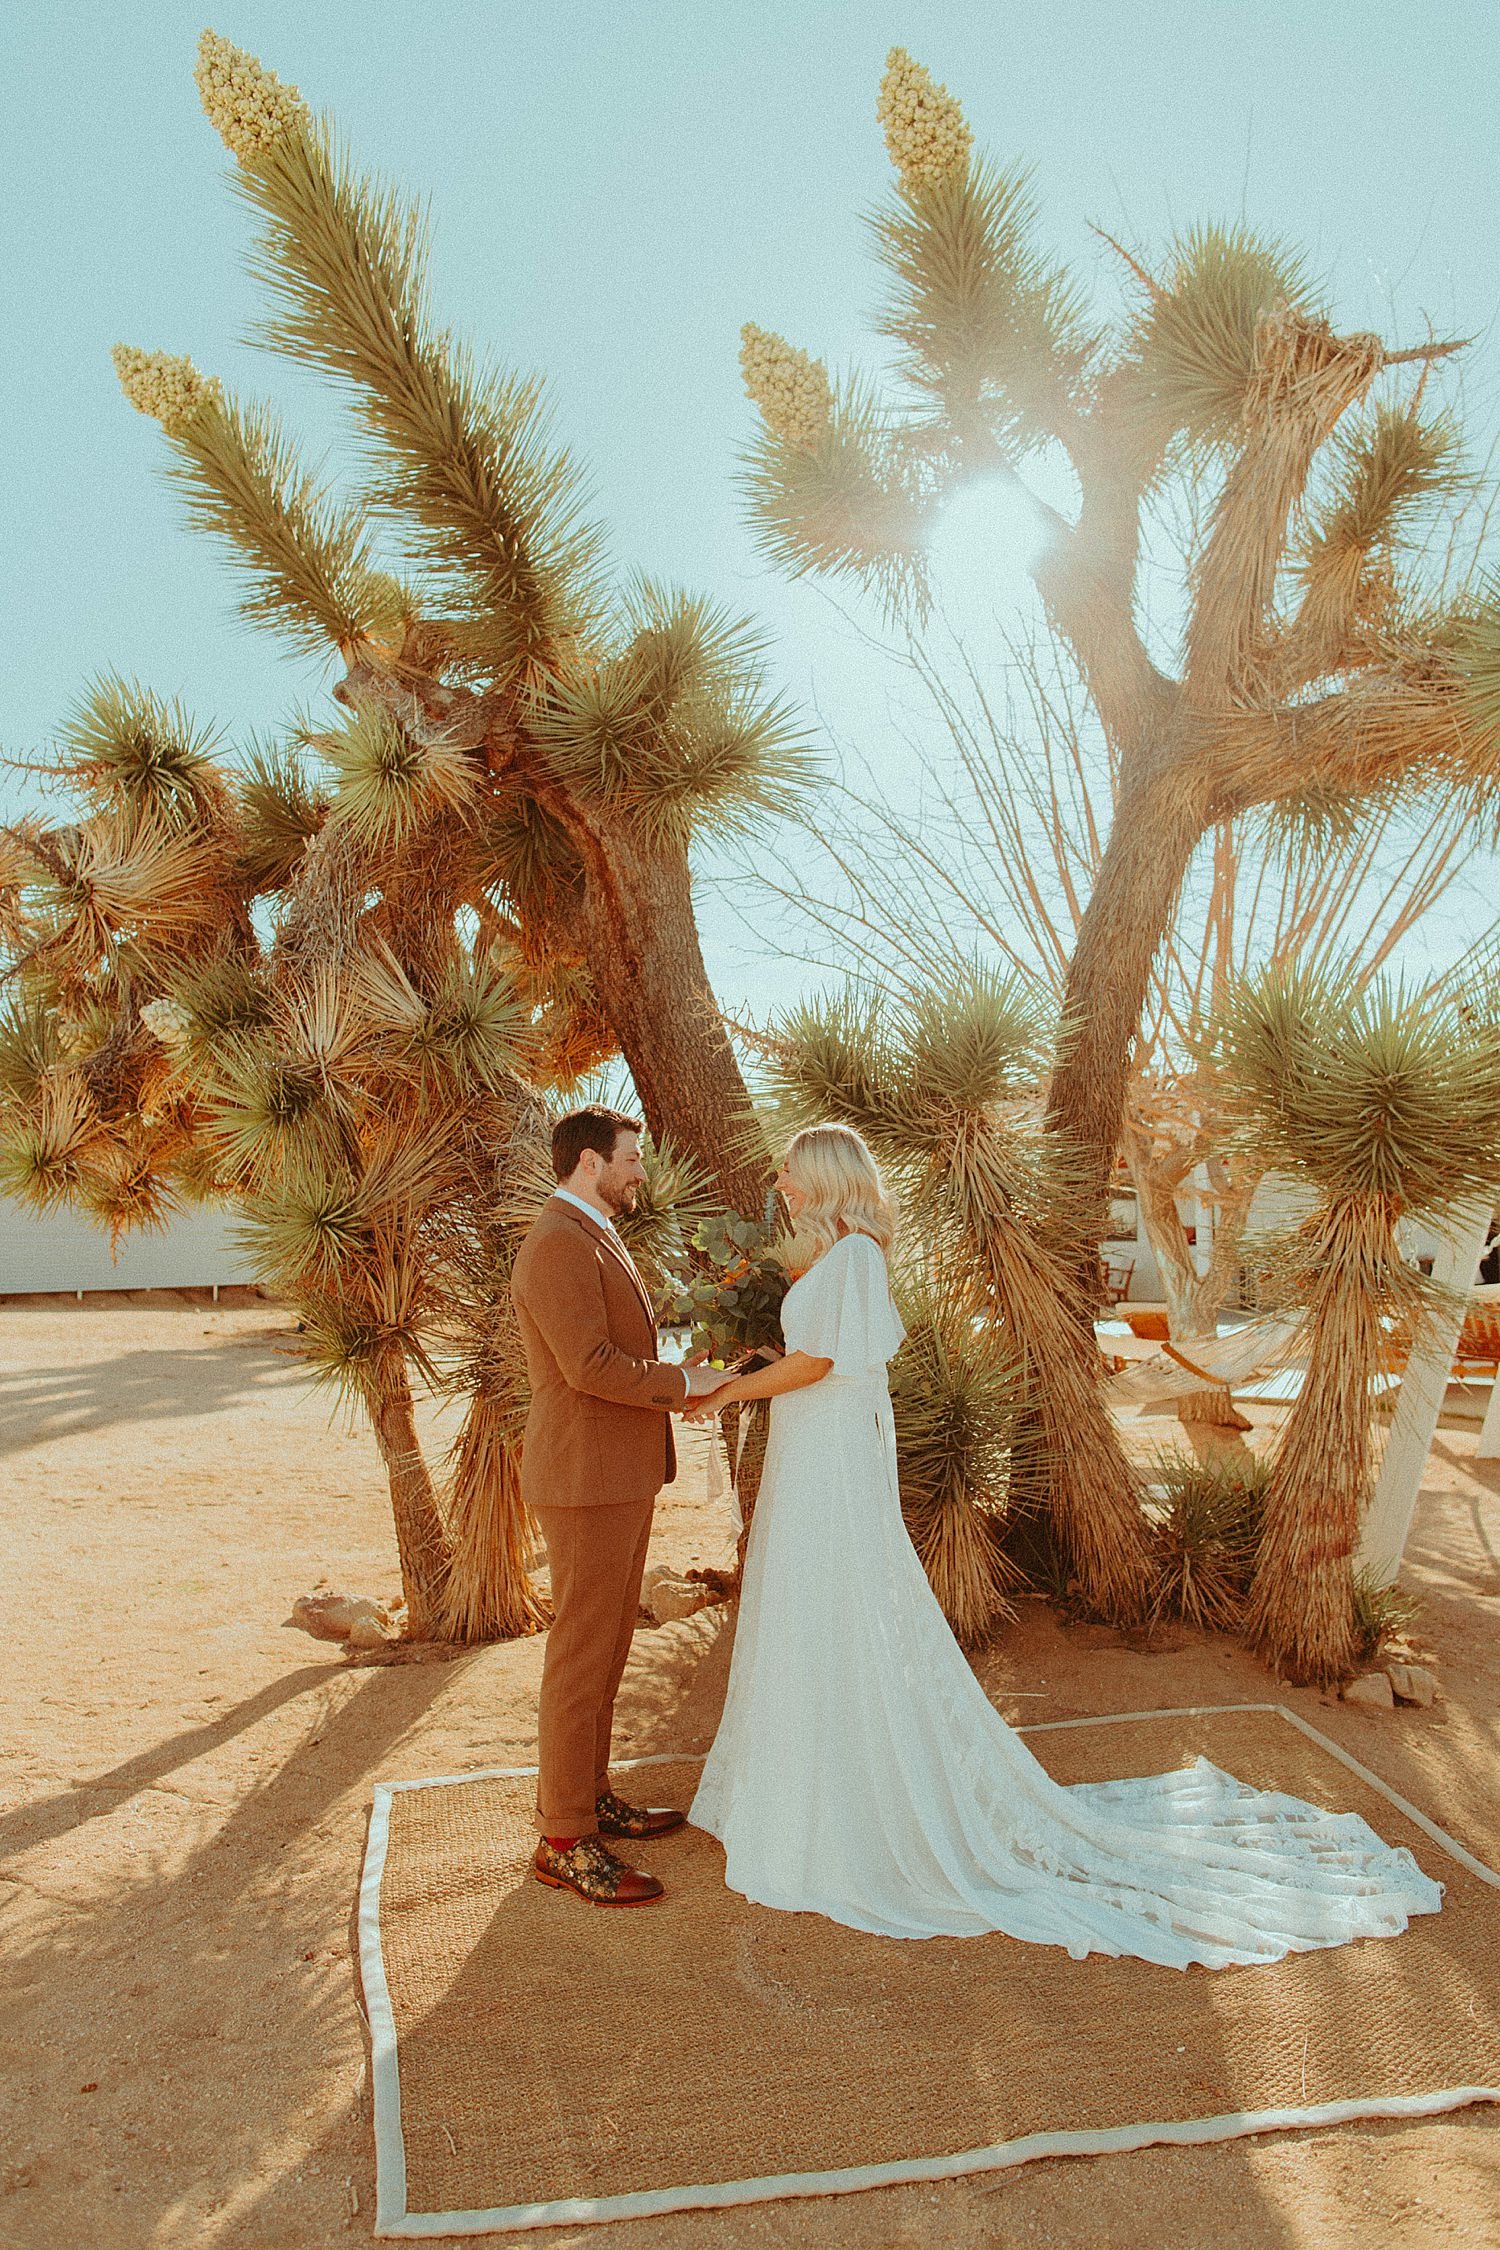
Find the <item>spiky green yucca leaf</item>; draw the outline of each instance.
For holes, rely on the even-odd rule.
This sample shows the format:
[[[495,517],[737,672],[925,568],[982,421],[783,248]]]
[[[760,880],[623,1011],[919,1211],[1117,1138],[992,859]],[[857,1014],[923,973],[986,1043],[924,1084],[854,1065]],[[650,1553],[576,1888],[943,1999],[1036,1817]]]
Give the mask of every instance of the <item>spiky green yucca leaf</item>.
[[[1465,1196],[1492,1190],[1500,1178],[1500,1033],[1493,1023],[1466,1023],[1453,1005],[1378,982],[1356,987],[1349,978],[1315,970],[1281,969],[1233,989],[1219,1013],[1218,1044],[1227,1102],[1269,1162],[1315,1182],[1327,1196],[1363,1199],[1386,1198],[1414,1212],[1439,1215]]]
[[[382,1240],[396,1234],[409,1235],[462,1190],[462,1169],[443,1123],[417,1114],[395,1116],[336,1148],[314,1146],[304,1139],[288,1145],[276,1170],[246,1202],[246,1236],[261,1274],[292,1294],[311,1288],[346,1294],[360,1289],[360,1277],[380,1261]]]
[[[449,959],[430,993],[421,992],[387,945],[356,955],[347,985],[363,1031],[390,1071],[414,1081],[426,1096],[445,1097],[482,1087],[494,1093],[527,1055],[530,1031],[529,1014],[506,960],[492,956]]]
[[[744,825],[756,811],[788,812],[816,769],[789,702],[765,694],[763,635],[704,600],[642,581],[626,594],[623,645],[596,667],[549,682],[532,719],[552,769],[577,795],[616,807],[646,833],[685,842],[695,829],[710,825],[719,833]]]
[[[1315,312],[1314,292],[1295,254],[1241,225],[1227,228],[1210,225],[1193,229],[1178,243],[1174,270],[1138,321],[1132,354],[1139,378],[1134,409],[1153,450],[1180,432],[1194,445],[1232,444],[1239,434],[1246,396],[1256,369],[1256,338],[1260,323],[1283,302],[1295,310]]]
[[[220,910],[218,854],[199,835],[175,829],[155,814],[122,809],[100,812],[83,827],[57,832],[52,838],[48,876],[37,888],[40,915],[49,933],[48,950],[84,975],[91,975],[107,962],[118,962],[127,944],[142,963],[181,956],[193,939],[216,922]]]
[[[907,1089],[898,1075],[875,998],[850,988],[796,1006],[774,1023],[763,1065],[777,1127],[787,1132],[830,1120],[851,1124],[884,1156],[908,1144]]]
[[[224,1188],[215,1151],[196,1139],[172,1157],[167,1164],[165,1175],[179,1202],[189,1207],[205,1204],[218,1204],[223,1201]]]
[[[1047,1047],[1048,1017],[1032,986],[1017,976],[970,963],[951,967],[923,993],[884,1008],[876,998],[852,988],[800,1006],[773,1026],[765,1069],[781,1123],[792,1128],[833,1118],[856,1127],[887,1163],[948,1166],[958,1153],[958,1135],[981,1135],[968,1151],[971,1162],[1006,1163],[1008,1197],[1018,1190],[1019,1170],[1005,1160],[1016,1137],[998,1106],[1034,1089]]]
[[[1396,1584],[1377,1584],[1367,1571],[1357,1571],[1354,1575],[1354,1619],[1361,1660],[1368,1663],[1378,1656],[1384,1643],[1404,1636],[1410,1632],[1423,1608],[1422,1599]]]
[[[1464,703],[1474,739],[1476,766],[1493,780],[1500,775],[1500,572],[1493,572],[1483,586],[1479,602],[1458,622],[1453,634],[1455,652],[1464,682]]]
[[[871,395],[858,385],[839,389],[825,429],[815,447],[790,442],[762,422],[744,457],[741,483],[759,548],[773,565],[794,577],[815,573],[848,577],[874,590],[892,615],[924,614],[928,598],[924,555],[939,497],[916,455],[896,437]]]
[[[290,131],[236,168],[236,186],[264,223],[254,270],[278,309],[263,340],[353,386],[359,419],[378,451],[383,472],[378,497],[410,535],[415,559],[444,580],[448,607],[467,622],[467,655],[499,674],[540,662],[590,629],[598,613],[602,536],[582,515],[585,493],[573,461],[552,442],[538,386],[486,371],[431,325],[424,302],[424,221],[415,207],[351,169],[323,125]]]
[[[249,889],[257,894],[285,887],[309,841],[317,832],[329,807],[293,750],[277,747],[252,751],[236,784],[240,813],[240,860]]]
[[[43,997],[24,990],[10,998],[0,1016],[0,1107],[30,1108],[38,1102],[46,1079],[64,1057],[58,1012]]]
[[[214,394],[170,436],[174,457],[170,474],[185,496],[187,517],[194,527],[226,542],[247,588],[240,609],[252,623],[273,626],[310,655],[398,632],[403,617],[403,591],[372,559],[368,517],[361,508],[332,503],[268,408],[239,406]]]
[[[565,831],[554,815],[519,793],[508,793],[502,800],[483,807],[483,832],[478,862],[479,882],[484,891],[501,893],[519,908],[554,899],[558,892],[578,885],[578,861]]]
[[[360,1091],[360,1069],[367,1043],[367,1033],[351,983],[329,962],[319,962],[297,975],[286,978],[276,993],[272,1018],[281,1057],[293,1071],[306,1065],[329,1090],[344,1083],[355,1097]]]
[[[307,1059],[291,1061],[262,1036],[242,1035],[219,1043],[204,1081],[206,1135],[226,1172],[248,1192],[263,1192],[280,1178],[311,1169],[314,1173],[339,1159],[347,1147],[348,1099]]]
[[[379,1324],[366,1313],[329,1292],[308,1288],[299,1295],[302,1326],[299,1355],[314,1382],[328,1386],[351,1400],[364,1399],[387,1345]],[[239,1237],[253,1261],[260,1256],[260,1240],[253,1222],[247,1222]]]
[[[1097,340],[1084,326],[1078,288],[1034,247],[1036,208],[1026,171],[1004,173],[973,163],[925,186],[903,186],[891,204],[868,220],[892,283],[879,328],[903,347],[901,371],[960,454],[998,446],[1005,457],[1016,461],[1054,432]]]
[[[455,1089],[481,1085],[494,1092],[525,1056],[529,1018],[503,965],[491,959],[450,961],[438,986],[423,1034],[415,1041]]]
[[[239,954],[225,953],[190,968],[172,981],[171,995],[190,1017],[189,1045],[199,1061],[222,1041],[263,1027],[271,1020],[272,1002],[269,991],[248,960]]]
[[[1016,973],[970,963],[954,966],[925,991],[904,1001],[894,1017],[893,1028],[899,1063],[925,1100],[960,1111],[979,1111],[1033,1090],[1046,1064],[1054,1028],[1049,1007],[1037,987]]]
[[[58,771],[96,807],[125,813],[171,831],[210,820],[223,806],[226,794],[213,759],[214,738],[210,730],[195,726],[180,704],[166,702],[138,684],[107,675],[93,683],[63,729]]]
[[[641,1156],[648,1177],[637,1193],[634,1211],[622,1215],[616,1223],[652,1294],[659,1299],[671,1281],[680,1275],[688,1260],[688,1245],[695,1228],[718,1213],[721,1205],[706,1171],[668,1141],[657,1142],[647,1133],[641,1137]]]
[[[315,745],[331,768],[335,782],[330,816],[360,845],[375,851],[404,844],[419,826],[439,812],[465,810],[473,805],[483,777],[470,752],[441,740],[418,741],[381,708],[364,706],[352,712],[341,728],[314,736]]]
[[[369,1234],[353,1192],[344,1182],[331,1180],[302,1187],[285,1186],[261,1197],[248,1209],[242,1236],[261,1278],[290,1293],[311,1285],[335,1289],[343,1273],[369,1250]]]
[[[1415,520],[1430,503],[1452,496],[1459,482],[1459,436],[1451,417],[1425,417],[1411,401],[1380,405],[1335,437],[1327,464],[1332,492],[1318,512],[1309,539],[1304,571],[1310,574],[1338,554],[1352,550],[1366,556],[1378,548],[1397,546],[1411,537]]]
[[[0,1135],[0,1191],[9,1193],[39,1215],[48,1215],[66,1206],[81,1193],[89,1151],[100,1135],[100,1120],[80,1073],[50,1074],[43,1082],[32,1106],[5,1119]]]
[[[1152,1614],[1174,1613],[1197,1627],[1233,1631],[1240,1623],[1263,1526],[1270,1467],[1266,1460],[1248,1453],[1203,1461],[1179,1451],[1160,1455],[1154,1465],[1152,1491],[1153,1540],[1159,1574]]]

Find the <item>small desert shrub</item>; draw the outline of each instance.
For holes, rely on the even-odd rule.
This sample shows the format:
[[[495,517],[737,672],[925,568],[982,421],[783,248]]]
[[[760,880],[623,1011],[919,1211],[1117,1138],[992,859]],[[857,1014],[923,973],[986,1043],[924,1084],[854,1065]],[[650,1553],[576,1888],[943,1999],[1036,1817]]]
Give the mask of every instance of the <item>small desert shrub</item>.
[[[1169,1452],[1158,1456],[1151,1482],[1152,1535],[1158,1574],[1152,1609],[1153,1620],[1169,1613],[1204,1629],[1234,1630],[1239,1624],[1259,1545],[1270,1466],[1250,1453],[1202,1461],[1182,1452]]]
[[[1384,1644],[1407,1634],[1422,1609],[1420,1598],[1406,1592],[1398,1584],[1376,1585],[1365,1572],[1356,1572],[1354,1579],[1354,1611],[1357,1656],[1360,1662],[1368,1662],[1375,1658]]]

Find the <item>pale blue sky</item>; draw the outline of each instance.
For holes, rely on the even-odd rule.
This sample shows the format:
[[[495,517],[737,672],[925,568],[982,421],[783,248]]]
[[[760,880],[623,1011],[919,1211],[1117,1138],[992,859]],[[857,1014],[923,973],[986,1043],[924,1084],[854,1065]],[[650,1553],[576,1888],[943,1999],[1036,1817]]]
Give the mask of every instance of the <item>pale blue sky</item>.
[[[978,141],[996,156],[1033,161],[1051,242],[1115,302],[1119,269],[1087,227],[1095,220],[1148,256],[1192,219],[1245,216],[1302,244],[1330,285],[1337,320],[1415,341],[1426,328],[1478,337],[1464,376],[1469,423],[1482,456],[1500,423],[1495,88],[1500,81],[1500,7],[1492,0],[1136,0],[1054,0],[1027,7],[805,0],[624,6],[217,0],[214,26],[336,114],[360,161],[431,201],[435,301],[454,326],[513,365],[546,373],[562,431],[589,463],[619,564],[701,587],[762,618],[776,639],[779,679],[878,759],[896,754],[867,652],[824,595],[776,582],[754,554],[735,495],[736,454],[750,424],[735,365],[739,322],[755,318],[842,366],[870,356],[865,318],[877,290],[858,219],[890,179],[872,106],[887,46],[904,43],[961,97]],[[8,660],[0,693],[0,745],[13,754],[41,747],[93,672],[136,675],[240,736],[266,732],[319,689],[320,671],[240,624],[228,571],[182,525],[163,477],[160,433],[120,397],[107,356],[114,340],[184,352],[244,394],[273,397],[316,456],[339,460],[338,408],[295,369],[244,344],[257,307],[241,258],[249,233],[190,78],[203,5],[48,3],[5,11],[0,72],[8,105],[7,332],[0,396],[12,506],[1,566]],[[727,998],[755,1000],[765,978],[746,966],[729,916],[707,905],[707,952]]]

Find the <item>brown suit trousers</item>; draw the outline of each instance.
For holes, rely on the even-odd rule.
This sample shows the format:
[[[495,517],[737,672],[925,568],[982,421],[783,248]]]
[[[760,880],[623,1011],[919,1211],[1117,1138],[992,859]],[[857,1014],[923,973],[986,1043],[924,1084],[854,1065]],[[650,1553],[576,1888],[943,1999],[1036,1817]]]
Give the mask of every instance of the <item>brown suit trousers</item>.
[[[607,1228],[558,1198],[547,1203],[517,1256],[511,1289],[526,1355],[532,1395],[522,1456],[522,1490],[548,1548],[554,1617],[548,1635],[540,1697],[537,1820],[542,1833],[568,1837],[595,1832],[597,1796],[610,1786],[608,1768],[614,1704],[633,1635],[656,1492],[676,1469],[668,1412],[681,1403],[687,1387],[683,1370],[657,1360],[655,1314],[628,1254]]]

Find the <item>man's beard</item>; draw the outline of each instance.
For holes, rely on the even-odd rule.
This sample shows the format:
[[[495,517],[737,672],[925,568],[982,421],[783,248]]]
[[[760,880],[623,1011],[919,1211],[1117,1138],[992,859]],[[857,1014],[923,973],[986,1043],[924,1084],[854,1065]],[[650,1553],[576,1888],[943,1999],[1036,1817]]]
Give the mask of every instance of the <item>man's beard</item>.
[[[620,1184],[601,1177],[598,1187],[600,1199],[615,1216],[628,1215],[636,1209],[637,1189],[633,1182]]]

